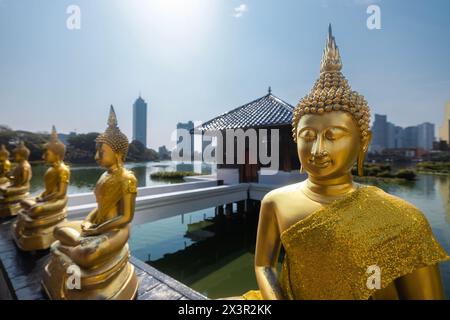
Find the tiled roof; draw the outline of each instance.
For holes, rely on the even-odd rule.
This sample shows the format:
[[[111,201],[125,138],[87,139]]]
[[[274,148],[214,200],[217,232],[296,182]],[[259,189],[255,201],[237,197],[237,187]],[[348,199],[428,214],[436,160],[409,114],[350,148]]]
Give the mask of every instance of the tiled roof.
[[[225,113],[213,119],[206,122],[202,125],[196,128],[198,131],[221,130],[228,129],[265,127],[291,124],[294,108],[294,107],[274,95],[269,90],[269,94],[251,102]]]

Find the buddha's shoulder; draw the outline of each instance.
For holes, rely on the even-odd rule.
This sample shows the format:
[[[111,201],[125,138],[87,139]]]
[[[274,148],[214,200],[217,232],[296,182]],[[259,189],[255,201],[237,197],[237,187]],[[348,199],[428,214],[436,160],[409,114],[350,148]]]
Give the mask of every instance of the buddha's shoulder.
[[[272,190],[265,195],[262,201],[267,204],[271,203],[275,204],[280,201],[293,196],[297,197],[301,196],[302,198],[303,194],[301,191],[301,187],[304,182],[300,182],[298,183],[292,184],[277,188]]]
[[[70,166],[63,162],[59,167],[60,170],[63,171],[70,171]]]
[[[125,169],[124,169],[121,175],[122,184],[124,191],[132,193],[136,193],[137,191],[137,180],[133,172],[129,170]]]
[[[57,172],[61,175],[69,175],[70,173],[70,167],[64,163],[61,163],[56,169]]]
[[[29,162],[28,161],[24,161],[22,165],[22,167],[26,170],[31,170],[31,166]]]
[[[389,193],[377,187],[371,186],[365,186],[368,188],[364,190],[369,194],[370,194],[370,198],[374,201],[374,206],[378,202],[383,204],[383,210],[380,210],[380,213],[386,215],[392,219],[396,219],[406,226],[407,225],[411,225],[429,228],[429,223],[424,213],[418,207],[402,198],[398,196]]]

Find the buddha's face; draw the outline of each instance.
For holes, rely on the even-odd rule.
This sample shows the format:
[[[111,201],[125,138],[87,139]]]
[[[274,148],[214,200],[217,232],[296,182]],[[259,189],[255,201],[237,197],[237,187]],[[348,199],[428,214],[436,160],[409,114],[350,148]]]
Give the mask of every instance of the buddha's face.
[[[46,149],[43,155],[43,157],[44,161],[48,164],[52,164],[57,162],[60,161],[60,157],[53,151],[49,149]]]
[[[96,148],[96,152],[95,159],[99,165],[105,168],[109,168],[119,163],[119,161],[120,155],[119,155],[115,152],[114,152],[110,146],[104,143],[98,143]]]
[[[329,179],[338,177],[349,172],[356,161],[358,154],[362,149],[366,149],[367,142],[361,142],[359,128],[349,113],[342,111],[334,111],[321,114],[308,114],[301,117],[299,121],[297,132],[297,150],[300,161],[305,171],[311,176],[321,179]]]
[[[20,162],[25,160],[25,157],[20,153],[18,152],[14,154],[14,158],[16,162]]]

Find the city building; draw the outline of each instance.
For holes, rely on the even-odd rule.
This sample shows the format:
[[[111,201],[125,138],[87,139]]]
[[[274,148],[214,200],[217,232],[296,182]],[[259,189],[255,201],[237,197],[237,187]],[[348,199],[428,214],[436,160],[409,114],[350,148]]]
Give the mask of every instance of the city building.
[[[417,147],[421,148],[425,150],[432,150],[433,148],[433,143],[435,140],[435,125],[427,122],[417,126],[418,130],[418,134],[417,138],[418,140]]]
[[[139,98],[134,102],[133,107],[133,140],[140,141],[147,148],[147,104],[143,98],[140,95]]]
[[[444,110],[444,114],[442,126],[439,129],[439,139],[447,142],[447,144],[450,144],[450,101],[445,105]]]
[[[426,122],[415,126],[411,126],[403,128],[388,121],[386,115],[375,114],[375,120],[371,128],[372,134],[372,141],[368,151],[375,153],[380,153],[384,150],[389,149],[405,149],[403,148],[412,149],[419,148],[428,151],[433,149],[433,143],[435,140],[435,128],[434,124]]]
[[[417,126],[409,126],[404,129],[404,135],[403,146],[406,148],[413,148],[417,146],[418,146],[418,139],[419,131]]]
[[[373,125],[371,129],[372,133],[372,140],[369,149],[370,152],[380,152],[388,147],[388,127],[387,116],[383,115],[375,114],[375,119]]]

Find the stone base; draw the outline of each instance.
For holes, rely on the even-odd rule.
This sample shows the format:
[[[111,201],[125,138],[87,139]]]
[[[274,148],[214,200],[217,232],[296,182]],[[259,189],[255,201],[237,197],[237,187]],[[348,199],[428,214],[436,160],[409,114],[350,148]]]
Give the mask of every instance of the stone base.
[[[20,203],[18,202],[14,203],[0,203],[0,218],[4,218],[8,217],[15,216],[17,215],[21,208]]]
[[[41,284],[48,296],[52,300],[133,300],[137,297],[138,284],[138,280],[134,270],[134,266],[128,262],[128,258],[129,254],[127,246],[121,251],[119,255],[107,263],[92,270],[87,270],[80,268],[71,262],[70,258],[57,249],[57,241],[52,247],[52,256],[49,263],[45,266]],[[76,278],[77,268],[80,272],[78,281]],[[79,286],[77,289],[77,282]]]
[[[45,250],[49,248],[55,240],[53,232],[57,226],[66,221],[67,212],[65,210],[59,213],[33,219],[23,213],[19,212],[17,219],[12,225],[11,230],[12,237],[18,247],[23,251],[30,251]]]

